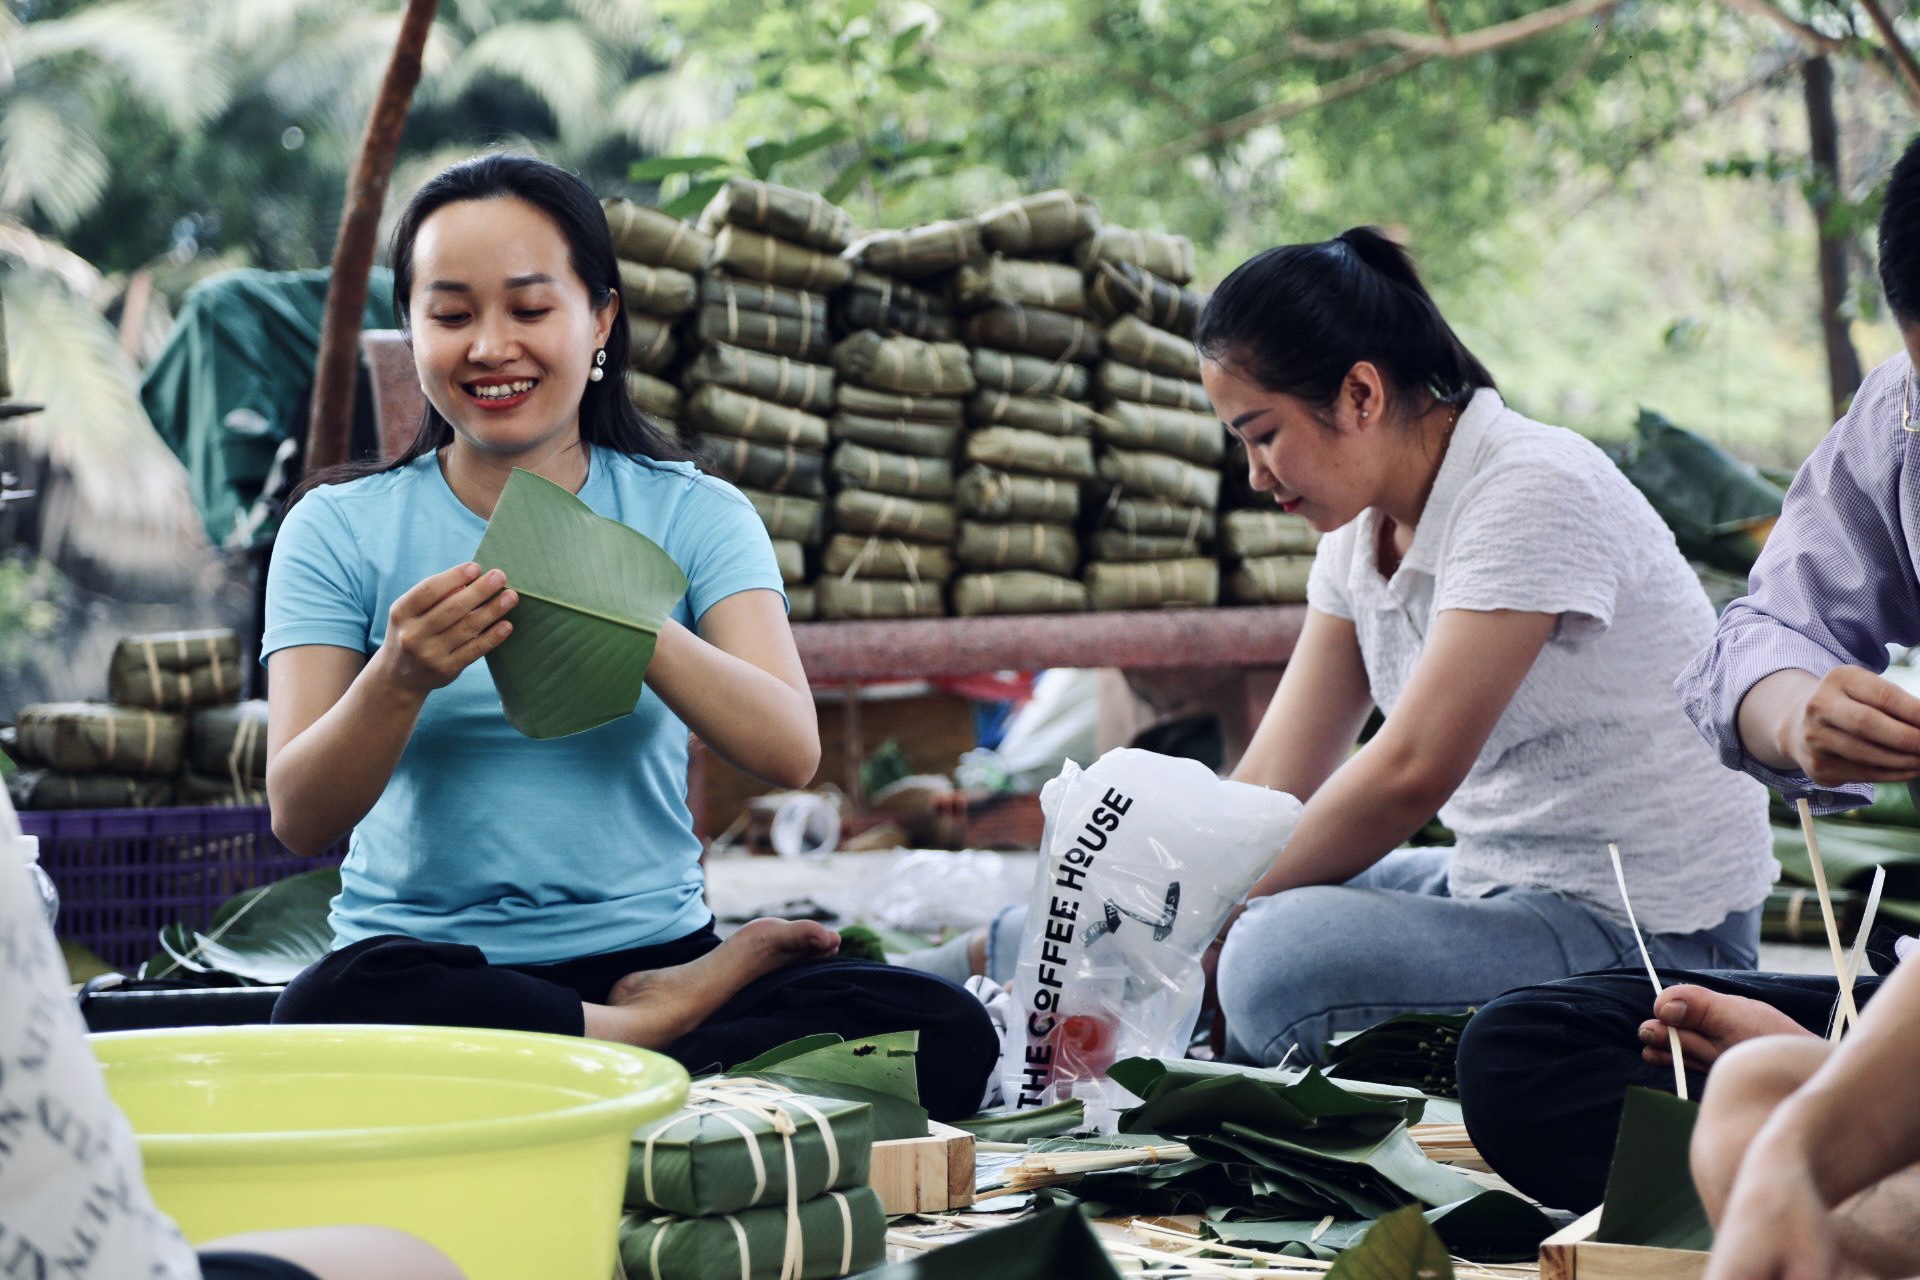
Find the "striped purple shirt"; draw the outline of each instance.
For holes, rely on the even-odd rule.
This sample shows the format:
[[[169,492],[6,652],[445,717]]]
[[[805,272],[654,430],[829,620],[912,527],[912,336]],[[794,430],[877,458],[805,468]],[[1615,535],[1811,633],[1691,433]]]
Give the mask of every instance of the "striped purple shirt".
[[[1871,784],[1819,787],[1801,772],[1776,772],[1748,754],[1740,740],[1735,719],[1742,699],[1757,682],[1776,671],[1799,668],[1818,676],[1847,663],[1881,674],[1889,663],[1888,644],[1920,644],[1920,585],[1915,566],[1920,557],[1920,434],[1903,429],[1903,404],[1911,362],[1903,352],[1874,369],[1865,379],[1850,407],[1801,468],[1786,495],[1784,510],[1750,576],[1748,593],[1726,608],[1711,644],[1699,653],[1675,683],[1686,712],[1726,766],[1744,771],[1793,798],[1805,796],[1815,812],[1834,812],[1872,802]]]

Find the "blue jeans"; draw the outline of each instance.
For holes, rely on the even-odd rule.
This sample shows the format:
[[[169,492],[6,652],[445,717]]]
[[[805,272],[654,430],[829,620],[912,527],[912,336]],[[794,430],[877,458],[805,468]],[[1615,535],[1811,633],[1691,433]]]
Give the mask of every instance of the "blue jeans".
[[[1399,850],[1344,885],[1303,887],[1254,900],[1230,933],[1219,960],[1218,994],[1227,1023],[1230,1058],[1272,1066],[1295,1046],[1294,1062],[1321,1062],[1326,1041],[1405,1012],[1464,1012],[1514,988],[1605,968],[1642,966],[1632,931],[1568,899],[1537,890],[1515,888],[1482,898],[1452,899],[1446,888],[1451,848]],[[1649,935],[1647,942],[1655,963],[1662,968],[1752,970],[1757,960],[1759,907],[1697,933]]]

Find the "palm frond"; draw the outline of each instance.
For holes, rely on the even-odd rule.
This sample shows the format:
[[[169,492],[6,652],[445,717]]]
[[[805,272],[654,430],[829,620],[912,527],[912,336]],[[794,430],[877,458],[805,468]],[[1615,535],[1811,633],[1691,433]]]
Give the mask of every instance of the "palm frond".
[[[660,19],[651,0],[567,0],[567,7],[583,21],[612,43],[629,48],[639,47],[660,30]]]
[[[33,205],[58,229],[70,229],[97,205],[109,179],[109,166],[92,127],[92,112],[72,94],[30,96],[17,94],[0,109],[0,210],[21,211]]]
[[[368,0],[217,0],[206,18],[206,29],[213,43],[232,50],[242,57],[268,47],[283,48],[312,29],[367,7]]]
[[[139,373],[120,348],[116,330],[97,310],[52,278],[36,272],[9,269],[4,276],[10,351],[17,396],[44,405],[45,412],[14,421],[24,443],[72,475],[80,501],[93,512],[112,512],[136,524],[171,529],[177,522],[180,501],[187,491],[184,470],[153,429],[139,398]]]
[[[403,15],[389,10],[353,14],[301,41],[267,70],[261,82],[266,94],[293,113],[319,112],[349,137],[358,138],[391,57]],[[445,75],[460,51],[460,40],[444,23],[435,23],[423,53],[423,90]]]
[[[683,63],[661,72],[632,81],[621,88],[607,108],[608,119],[616,130],[649,153],[662,154],[673,151],[686,134],[714,126],[725,116],[730,104],[726,88],[704,77],[690,65]]]
[[[0,217],[0,268],[12,266],[56,279],[71,293],[101,308],[109,301],[109,282],[95,266],[57,241],[34,233],[21,224]]]
[[[534,22],[522,21],[500,25],[472,40],[447,75],[446,90],[455,97],[484,77],[496,76],[515,81],[534,93],[552,114],[562,135],[577,138],[599,130],[613,78],[607,47],[590,30],[576,21],[559,20]]]
[[[229,79],[219,60],[210,56],[206,44],[169,10],[136,0],[116,0],[76,9],[65,17],[25,23],[10,42],[13,61],[19,71],[73,57],[112,74],[133,97],[168,121],[175,130],[185,131],[209,119],[228,100]]]

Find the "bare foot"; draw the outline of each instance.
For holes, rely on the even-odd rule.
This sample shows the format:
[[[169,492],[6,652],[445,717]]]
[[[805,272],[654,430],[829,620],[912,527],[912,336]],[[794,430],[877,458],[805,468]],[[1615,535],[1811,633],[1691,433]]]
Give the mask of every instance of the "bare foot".
[[[1723,1053],[1740,1042],[1768,1035],[1811,1035],[1804,1027],[1776,1008],[1760,1001],[1685,984],[1666,988],[1655,1003],[1655,1017],[1641,1024],[1638,1031],[1644,1060],[1653,1065],[1668,1066],[1672,1060],[1667,1027],[1677,1028],[1686,1067],[1702,1072]]]
[[[660,1049],[696,1028],[724,1003],[754,979],[798,961],[829,958],[839,950],[839,934],[815,922],[763,918],[749,922],[700,959],[682,965],[628,974],[613,985],[605,1004],[585,1004],[587,1036]]]

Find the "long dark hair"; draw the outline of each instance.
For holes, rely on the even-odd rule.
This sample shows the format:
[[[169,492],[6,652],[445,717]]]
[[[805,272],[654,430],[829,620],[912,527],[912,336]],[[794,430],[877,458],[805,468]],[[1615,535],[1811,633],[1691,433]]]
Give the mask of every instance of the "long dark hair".
[[[1879,273],[1885,297],[1897,322],[1904,327],[1920,321],[1920,137],[1911,140],[1894,166],[1886,188],[1878,229]]]
[[[1440,401],[1462,403],[1478,388],[1495,388],[1494,378],[1445,322],[1405,251],[1375,228],[1360,226],[1330,241],[1282,246],[1263,251],[1234,270],[1211,296],[1198,321],[1194,342],[1203,356],[1239,370],[1266,391],[1295,396],[1321,411],[1331,407],[1350,368],[1363,360],[1377,365],[1399,395],[1428,394]]]
[[[608,303],[618,285],[618,267],[603,207],[580,177],[545,161],[521,154],[493,153],[458,162],[431,179],[412,197],[394,228],[391,249],[396,327],[405,334],[409,329],[409,301],[414,279],[414,245],[422,224],[435,211],[455,202],[513,197],[529,203],[552,219],[568,242],[571,266],[587,287],[590,303],[596,310]],[[606,349],[605,378],[587,383],[580,402],[579,429],[582,442],[629,455],[661,461],[694,461],[694,457],[636,408],[626,394],[623,374],[630,349],[630,326],[623,307],[616,307]],[[453,428],[428,401],[415,439],[392,461],[365,459],[327,468],[306,478],[293,492],[290,504],[312,488],[398,469],[454,441]]]

